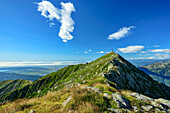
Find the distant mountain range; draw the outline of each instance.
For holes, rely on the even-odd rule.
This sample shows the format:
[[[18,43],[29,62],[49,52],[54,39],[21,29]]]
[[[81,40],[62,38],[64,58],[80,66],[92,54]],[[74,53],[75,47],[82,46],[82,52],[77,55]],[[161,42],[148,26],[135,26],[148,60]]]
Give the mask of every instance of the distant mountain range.
[[[136,112],[155,112],[159,111],[164,112],[169,112],[170,87],[163,84],[154,80],[148,75],[142,71],[137,68],[118,54],[113,52],[110,52],[94,61],[85,64],[71,65],[63,68],[57,71],[42,77],[34,82],[24,81],[19,80],[17,81],[4,81],[0,83],[4,86],[0,90],[0,112],[8,111],[9,112],[55,112],[95,112]]]
[[[134,65],[138,67],[142,66],[146,66],[154,63],[157,63],[163,60],[157,59],[128,59],[128,61],[129,61]]]
[[[163,60],[157,63],[154,63],[147,66],[142,66],[138,68],[143,71],[149,75],[155,80],[159,81],[167,85],[168,86],[170,86],[170,59],[166,59],[168,60]]]

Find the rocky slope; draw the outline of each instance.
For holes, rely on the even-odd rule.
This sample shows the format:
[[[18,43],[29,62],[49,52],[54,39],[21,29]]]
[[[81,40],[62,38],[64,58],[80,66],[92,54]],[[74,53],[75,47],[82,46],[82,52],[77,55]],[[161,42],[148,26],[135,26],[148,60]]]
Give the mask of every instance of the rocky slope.
[[[90,106],[91,110],[118,112],[119,110],[120,112],[124,109],[129,112],[134,110],[141,111],[154,111],[158,108],[160,110],[168,111],[169,101],[164,99],[170,99],[170,88],[161,83],[154,80],[148,75],[142,71],[138,69],[119,55],[115,53],[111,52],[101,57],[94,61],[87,64],[83,64],[75,65],[68,66],[58,71],[45,76],[24,87],[14,90],[4,95],[0,95],[0,101],[4,103],[0,108],[2,111],[12,109],[7,107],[12,107],[17,104],[19,100],[15,99],[24,98],[31,98],[27,100],[26,105],[22,106],[23,103],[21,101],[21,108],[13,109],[17,111],[22,111],[26,109],[25,113],[26,112],[35,107],[36,110],[40,112],[40,107],[46,106],[46,109],[48,113],[56,104],[55,110],[63,111],[78,111],[84,109],[88,110],[88,108],[82,108],[86,106]],[[161,105],[163,105],[163,108],[156,107],[151,103],[153,101]],[[161,102],[157,102],[156,98],[163,98]],[[13,101],[16,100],[13,104],[3,102]],[[29,101],[34,101],[36,102],[30,105]],[[52,107],[48,111],[48,104]],[[52,94],[52,97],[46,96]],[[49,101],[45,103],[42,101]],[[57,95],[55,92],[52,91],[57,91]],[[147,99],[143,100],[146,96]],[[50,103],[54,103],[52,105],[48,103]],[[32,97],[37,97],[33,99]],[[38,106],[36,100],[37,98]],[[38,105],[41,104],[42,106]],[[81,106],[80,105],[85,105]]]

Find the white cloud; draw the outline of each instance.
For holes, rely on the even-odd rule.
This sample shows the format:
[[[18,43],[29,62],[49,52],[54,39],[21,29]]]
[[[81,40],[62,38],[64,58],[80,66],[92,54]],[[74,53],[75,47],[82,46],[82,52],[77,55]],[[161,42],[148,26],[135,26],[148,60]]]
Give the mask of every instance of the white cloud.
[[[26,66],[40,66],[55,65],[73,65],[82,63],[86,63],[86,61],[58,61],[56,62],[0,62],[0,67],[11,67]]]
[[[54,23],[50,23],[50,27],[54,26],[56,24]]]
[[[141,51],[141,53],[148,53],[148,51]]]
[[[151,54],[138,54],[136,55],[143,56],[149,56]]]
[[[136,58],[127,58],[130,59],[155,59],[155,57],[145,57],[147,58],[143,57],[140,57]]]
[[[60,9],[56,8],[51,2],[47,1],[44,1],[37,3],[38,7],[38,11],[40,11],[42,16],[44,16],[44,17],[49,19],[50,21],[54,19],[59,20],[60,24],[61,22],[60,30],[58,35],[60,36],[63,41],[63,42],[67,42],[69,40],[73,39],[73,36],[69,33],[72,32],[73,32],[74,28],[74,24],[75,24],[72,18],[71,17],[71,13],[76,11],[75,10],[74,5],[71,3],[70,2],[66,3],[61,2],[61,4],[62,8]]]
[[[109,35],[108,39],[111,40],[115,39],[118,40],[121,38],[125,37],[129,35],[131,29],[134,28],[135,28],[135,26],[131,26],[129,27],[124,27],[120,29],[118,29],[120,30],[116,32],[110,35]]]
[[[149,52],[161,52],[166,53],[170,53],[170,49],[155,49],[153,50],[149,50]]]
[[[158,53],[154,55],[157,57],[155,58],[160,59],[165,59],[170,58],[170,55],[168,54],[162,54]]]
[[[128,46],[125,48],[118,48],[119,51],[123,53],[137,53],[137,52],[142,50],[143,48],[144,50],[144,46],[139,46],[135,45],[137,46]]]
[[[84,53],[88,53],[86,50]]]
[[[88,50],[91,52],[93,50]]]
[[[96,52],[100,54],[104,53],[104,51],[103,51],[99,51],[101,52]]]

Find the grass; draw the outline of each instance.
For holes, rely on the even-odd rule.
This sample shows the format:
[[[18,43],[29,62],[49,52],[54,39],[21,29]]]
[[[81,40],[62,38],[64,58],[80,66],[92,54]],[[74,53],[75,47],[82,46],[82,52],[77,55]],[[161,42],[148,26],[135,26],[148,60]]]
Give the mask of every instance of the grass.
[[[80,85],[82,86],[75,86],[69,89],[65,88],[65,87],[57,91],[49,92],[45,95],[41,97],[39,97],[28,99],[18,99],[13,102],[9,102],[5,104],[0,105],[0,113],[9,113],[13,112],[24,113],[29,113],[30,110],[34,110],[39,113],[47,113],[45,112],[54,113],[58,112],[60,113],[73,112],[77,111],[79,113],[85,113],[90,112],[88,113],[98,112],[102,112],[107,111],[107,108],[117,108],[116,103],[110,99],[105,98],[102,94],[96,93],[92,91],[89,91],[85,88],[88,86],[84,85]],[[65,106],[62,105],[62,104],[70,95],[71,97],[71,101]]]

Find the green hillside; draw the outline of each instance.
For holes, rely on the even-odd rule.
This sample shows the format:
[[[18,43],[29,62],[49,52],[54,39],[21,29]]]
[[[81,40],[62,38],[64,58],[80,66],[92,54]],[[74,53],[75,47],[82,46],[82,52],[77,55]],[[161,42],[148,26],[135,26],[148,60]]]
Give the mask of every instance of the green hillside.
[[[94,111],[102,112],[106,111],[115,112],[121,111],[128,112],[136,111],[135,110],[134,106],[140,111],[156,111],[156,107],[157,109],[165,111],[169,109],[168,103],[166,99],[170,99],[170,88],[161,83],[154,80],[148,75],[142,71],[138,69],[119,55],[115,53],[111,52],[90,63],[75,65],[71,65],[52,73],[45,76],[32,83],[25,86],[17,89],[5,94],[0,95],[0,102],[14,101],[15,102],[2,104],[0,107],[0,111],[20,112],[30,112],[31,108],[39,112],[66,112],[83,111],[96,112]],[[162,108],[157,105],[161,105],[165,105]],[[159,98],[165,98],[161,100]],[[4,91],[8,89],[7,87]]]
[[[26,86],[32,83],[32,81],[24,80],[20,79],[18,80],[9,80],[0,82],[1,87],[0,90],[0,96],[6,95],[10,92],[17,90]]]

